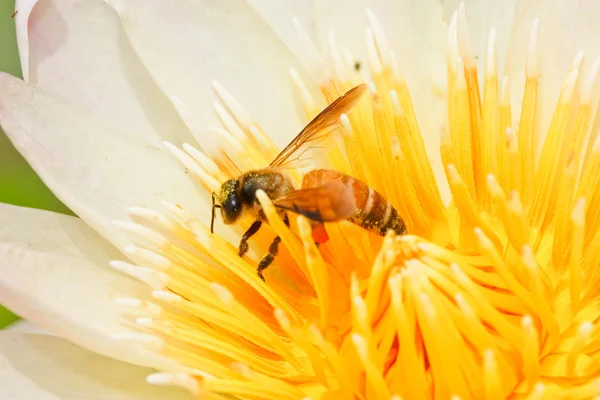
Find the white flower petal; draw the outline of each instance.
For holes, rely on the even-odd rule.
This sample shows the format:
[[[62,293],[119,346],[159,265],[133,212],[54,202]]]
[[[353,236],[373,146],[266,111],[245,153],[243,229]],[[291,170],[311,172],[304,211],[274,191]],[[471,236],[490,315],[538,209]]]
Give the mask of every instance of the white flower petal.
[[[35,5],[40,0],[15,0],[15,10],[16,14],[14,18],[15,22],[17,42],[21,64],[22,73],[25,80],[28,80],[29,62],[29,42],[27,25],[28,25],[30,14]]]
[[[256,12],[242,0],[210,1],[199,1],[185,0],[175,2],[159,0],[110,0],[121,17],[125,29],[139,55],[164,92],[169,96],[176,96],[193,114],[190,118],[190,126],[204,126],[206,130],[198,133],[203,146],[212,146],[216,141],[209,128],[218,121],[212,106],[216,98],[211,85],[212,79],[216,80],[229,90],[266,131],[272,136],[278,145],[285,145],[306,123],[300,108],[299,99],[289,74],[290,68],[295,68],[318,100],[320,95],[294,56]]]
[[[17,244],[23,247],[46,253],[54,254],[91,262],[101,265],[106,265],[110,260],[120,258],[120,254],[118,250],[87,225],[79,218],[52,212],[0,203],[0,242]]]
[[[538,54],[538,62],[540,77],[540,90],[538,94],[538,100],[541,110],[539,132],[546,132],[556,105],[563,82],[577,53],[581,51],[586,54],[580,73],[580,78],[584,83],[587,78],[587,73],[600,55],[600,23],[600,2],[593,0],[570,1],[566,0],[519,0],[516,7],[508,53],[506,72],[511,78],[512,100],[514,104],[521,104],[525,80],[525,59],[530,40],[529,39],[533,20],[539,17]],[[513,120],[518,122],[519,114],[514,113]]]
[[[125,310],[114,301],[119,298],[144,298],[148,290],[143,284],[117,273],[108,267],[109,260],[119,258],[119,252],[96,233],[79,218],[38,210],[13,206],[0,203],[0,304],[4,305],[22,317],[33,322],[37,327],[66,338],[82,346],[103,354],[126,361],[151,366],[172,365],[159,357],[125,343],[114,340],[111,335],[132,332],[126,325],[126,314],[131,310]]]
[[[5,331],[24,333],[47,334],[52,335],[50,332],[35,325],[29,321],[23,320],[19,320],[3,328],[4,332]]]
[[[16,400],[115,400],[136,400],[171,399],[175,400],[194,399],[190,394],[178,389],[151,386],[145,382],[145,377],[154,371],[149,369],[128,364],[107,358],[83,349],[63,339],[46,335],[24,334],[9,332],[0,332],[0,387],[2,398]]]
[[[151,366],[171,365],[149,351],[113,339],[113,335],[132,332],[121,324],[126,322],[123,308],[115,303],[116,298],[144,297],[147,290],[143,285],[128,278],[86,262],[72,258],[32,250],[13,244],[0,243],[0,302],[19,315],[34,322],[39,327],[101,354],[129,362]]]
[[[209,209],[207,196],[203,199],[198,193],[197,188],[178,163],[164,148],[161,142],[123,132],[97,114],[85,108],[71,103],[40,88],[35,88],[9,75],[0,74],[0,123],[11,140],[50,189],[72,210],[106,238],[120,248],[131,242],[110,221],[125,218],[125,210],[132,206],[160,207],[159,201],[165,200],[180,204],[192,214],[201,217]]]
[[[158,88],[135,53],[124,32],[117,14],[107,3],[97,0],[42,0],[34,8],[27,23],[19,22],[17,28],[19,37],[28,37],[28,46],[20,48],[22,52],[28,51],[28,68],[24,72],[31,83],[55,92],[98,112],[123,130],[141,137],[149,136],[179,144],[193,140],[171,103]]]

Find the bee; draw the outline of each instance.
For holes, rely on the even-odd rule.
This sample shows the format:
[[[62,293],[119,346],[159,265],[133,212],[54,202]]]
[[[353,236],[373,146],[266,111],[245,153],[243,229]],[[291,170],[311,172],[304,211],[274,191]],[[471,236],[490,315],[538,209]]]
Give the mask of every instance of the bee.
[[[316,169],[304,174],[300,190],[295,188],[291,180],[285,173],[285,169],[292,167],[301,155],[328,137],[338,124],[342,114],[348,114],[358,102],[366,90],[366,84],[353,88],[337,99],[312,120],[274,160],[266,168],[247,172],[223,182],[219,194],[212,192],[212,207],[211,234],[213,231],[216,209],[220,209],[222,218],[225,224],[235,224],[242,215],[251,215],[256,220],[243,235],[239,244],[238,256],[243,257],[249,248],[248,240],[259,231],[263,223],[268,223],[262,207],[256,197],[256,191],[261,189],[267,194],[282,217],[285,224],[289,226],[288,212],[302,215],[310,219],[313,227],[313,238],[317,244],[328,241],[328,237],[323,225],[326,222],[336,222],[347,220],[369,231],[382,236],[390,229],[400,236],[406,232],[406,225],[395,208],[379,193],[360,180],[336,170],[326,169]],[[268,252],[258,263],[257,276],[264,281],[263,271],[272,263],[277,253],[281,238],[276,236],[270,246]]]

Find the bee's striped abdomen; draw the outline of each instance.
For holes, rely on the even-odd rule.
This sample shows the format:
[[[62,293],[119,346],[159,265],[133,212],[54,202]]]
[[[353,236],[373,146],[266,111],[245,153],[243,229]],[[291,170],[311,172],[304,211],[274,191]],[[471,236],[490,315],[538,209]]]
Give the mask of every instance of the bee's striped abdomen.
[[[401,235],[406,232],[406,227],[402,219],[395,208],[382,195],[359,180],[351,178],[357,207],[356,212],[347,220],[367,230],[383,236],[391,229],[397,234]]]

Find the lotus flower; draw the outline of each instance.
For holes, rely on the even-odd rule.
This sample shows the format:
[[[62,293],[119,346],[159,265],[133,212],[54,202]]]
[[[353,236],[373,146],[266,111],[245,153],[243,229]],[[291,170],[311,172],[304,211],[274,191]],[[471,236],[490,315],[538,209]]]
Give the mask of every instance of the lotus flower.
[[[600,143],[597,132],[599,30],[600,7],[593,1],[475,1],[467,6],[436,1],[379,1],[369,5],[343,2],[140,0],[44,0],[17,2],[17,32],[24,79],[0,75],[0,124],[37,173],[78,218],[6,205],[0,206],[0,302],[50,334],[3,332],[0,342],[0,386],[5,399],[89,398],[320,399],[457,399],[546,398],[585,399],[600,395],[598,307],[600,279]],[[217,223],[216,234],[210,234],[210,193],[237,171],[264,167],[314,115],[347,90],[367,81],[369,93],[350,114],[342,117],[332,145],[321,160],[366,182],[394,204],[406,222],[408,235],[378,237],[345,222],[326,224],[330,241],[316,248],[308,220],[294,215],[288,229],[264,192],[257,193],[269,223],[251,242],[251,253],[240,259],[236,242],[252,221],[246,219],[230,228]],[[262,282],[256,275],[256,265],[276,234],[284,245]]]

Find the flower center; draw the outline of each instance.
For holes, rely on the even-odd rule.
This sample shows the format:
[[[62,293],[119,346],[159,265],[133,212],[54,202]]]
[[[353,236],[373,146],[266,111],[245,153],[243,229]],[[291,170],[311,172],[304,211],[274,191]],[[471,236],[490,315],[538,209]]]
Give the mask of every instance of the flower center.
[[[293,217],[291,229],[286,226],[269,198],[261,191],[256,194],[270,226],[253,237],[251,252],[242,259],[232,241],[215,234],[177,205],[164,203],[164,213],[140,208],[130,209],[133,222],[118,223],[135,237],[138,245],[124,250],[137,265],[116,261],[110,265],[149,284],[154,300],[120,299],[120,303],[138,308],[146,315],[135,320],[141,332],[128,338],[178,362],[179,369],[149,376],[150,383],[179,385],[211,399],[229,395],[255,399],[323,399],[454,398],[505,398],[509,396],[539,398],[549,393],[580,399],[600,394],[597,351],[600,347],[597,302],[599,251],[600,141],[592,135],[598,93],[591,89],[597,80],[598,63],[579,94],[581,55],[576,57],[568,75],[537,161],[536,157],[539,78],[536,46],[538,21],[534,21],[527,57],[525,88],[519,122],[514,124],[507,77],[499,79],[496,68],[495,31],[490,32],[482,90],[469,40],[463,5],[450,21],[447,60],[447,128],[442,132],[421,131],[411,96],[380,25],[370,11],[367,44],[371,74],[369,94],[350,115],[342,115],[339,132],[323,156],[332,167],[357,178],[384,195],[403,216],[410,235],[380,238],[346,222],[326,225],[330,241],[316,248],[308,219]],[[224,106],[216,107],[224,127],[219,131],[223,145],[212,159],[190,145],[166,147],[210,193],[242,171],[265,167],[279,150],[224,87],[213,84]],[[323,73],[325,64],[298,22],[294,23],[310,64],[320,71],[322,93],[329,102],[363,81],[347,51],[343,57],[330,39],[333,74]],[[283,246],[264,283],[254,275],[258,258],[266,253],[274,235],[280,236]],[[445,176],[436,175],[425,146],[427,136],[440,133]],[[320,111],[298,74],[291,72],[309,119]],[[453,200],[445,205],[440,188],[447,184]],[[235,231],[239,234],[254,221],[243,217]],[[175,105],[185,122],[187,110],[175,100]],[[299,172],[290,174],[298,182]]]

